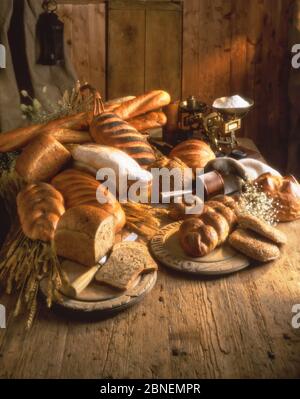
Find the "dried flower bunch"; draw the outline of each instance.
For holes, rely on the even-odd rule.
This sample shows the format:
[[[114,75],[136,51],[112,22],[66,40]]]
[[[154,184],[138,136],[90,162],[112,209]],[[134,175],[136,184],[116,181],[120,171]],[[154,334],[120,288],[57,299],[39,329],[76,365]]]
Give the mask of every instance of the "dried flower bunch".
[[[256,182],[245,182],[242,193],[239,199],[239,209],[241,213],[246,213],[251,214],[265,221],[271,225],[276,225],[278,222],[277,217],[279,205],[276,201],[265,193],[259,187]]]
[[[41,103],[37,98],[32,98],[26,90],[21,90],[21,96],[31,103],[29,105],[22,103],[21,106],[21,110],[23,114],[23,118],[33,124],[43,124],[48,122],[65,116],[82,112],[91,109],[93,102],[93,96],[91,93],[87,94],[81,90],[81,85],[80,81],[77,81],[75,87],[70,90],[65,90],[61,99],[58,100],[57,103],[53,103],[47,100],[47,86],[43,87],[42,92],[45,96],[43,102],[46,106],[47,110],[43,108]]]

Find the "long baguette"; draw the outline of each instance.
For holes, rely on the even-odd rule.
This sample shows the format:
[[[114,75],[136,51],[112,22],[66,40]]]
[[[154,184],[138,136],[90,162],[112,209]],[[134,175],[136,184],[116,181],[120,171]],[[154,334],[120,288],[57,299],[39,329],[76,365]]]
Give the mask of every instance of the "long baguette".
[[[53,129],[53,131],[48,131],[48,134],[52,135],[56,140],[63,144],[80,144],[85,143],[92,142],[92,139],[88,131],[79,131],[70,129],[60,128],[58,129]]]
[[[166,115],[162,112],[149,112],[145,114],[133,118],[128,120],[127,122],[137,130],[141,132],[142,132],[149,129],[157,128],[161,127],[165,125],[167,121]]]
[[[47,124],[40,124],[18,128],[10,131],[4,132],[0,134],[0,152],[7,152],[21,149],[29,143],[34,138],[41,133],[52,133],[57,129],[85,130],[88,130],[93,116],[92,112],[82,112],[77,114],[68,116],[48,122]],[[105,110],[110,111],[114,109],[122,103],[122,97],[121,99],[111,100],[108,104],[104,104]],[[62,137],[62,133],[57,133],[58,136]],[[67,137],[71,136],[68,132]],[[129,99],[126,96],[124,100]],[[67,143],[71,141],[63,141]],[[79,142],[85,142],[84,140]]]
[[[122,119],[127,120],[136,116],[144,114],[151,111],[154,111],[164,106],[169,104],[171,100],[170,95],[166,92],[162,90],[155,90],[150,92],[143,95],[138,96],[131,100],[122,103],[118,108],[114,110],[114,113]]]

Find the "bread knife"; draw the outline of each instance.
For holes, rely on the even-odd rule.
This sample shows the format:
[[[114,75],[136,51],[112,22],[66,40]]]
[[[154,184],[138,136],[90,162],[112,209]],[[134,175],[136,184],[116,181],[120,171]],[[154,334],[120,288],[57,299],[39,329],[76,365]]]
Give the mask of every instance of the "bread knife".
[[[99,260],[98,264],[92,267],[86,272],[77,277],[72,283],[64,285],[61,289],[62,293],[66,294],[68,296],[73,297],[77,297],[91,282],[98,271],[105,263],[110,255],[106,255]],[[135,241],[139,236],[135,233],[131,233],[121,241]]]

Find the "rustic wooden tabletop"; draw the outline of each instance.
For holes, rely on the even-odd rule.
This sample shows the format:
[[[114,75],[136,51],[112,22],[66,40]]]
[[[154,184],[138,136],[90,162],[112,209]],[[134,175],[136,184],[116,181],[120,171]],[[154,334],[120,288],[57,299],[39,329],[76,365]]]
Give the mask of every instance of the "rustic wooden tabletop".
[[[279,260],[263,265],[255,265],[234,274],[219,278],[200,278],[170,271],[160,266],[157,284],[151,293],[147,295],[141,303],[113,317],[102,320],[87,320],[71,318],[58,311],[50,311],[41,303],[32,330],[25,332],[23,320],[13,320],[13,299],[6,296],[0,298],[0,302],[7,307],[8,324],[6,329],[0,329],[0,377],[5,378],[177,378],[280,378],[300,377],[300,330],[292,327],[292,306],[300,302],[300,251],[299,247],[300,221],[279,225],[288,237],[288,241]]]

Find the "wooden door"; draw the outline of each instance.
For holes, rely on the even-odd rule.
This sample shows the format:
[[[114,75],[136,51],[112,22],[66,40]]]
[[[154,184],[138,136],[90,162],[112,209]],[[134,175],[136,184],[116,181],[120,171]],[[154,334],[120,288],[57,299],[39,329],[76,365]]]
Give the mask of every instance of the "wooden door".
[[[107,98],[112,98],[127,95],[136,95],[154,89],[160,88],[168,91],[175,100],[181,97],[181,70],[182,48],[182,1],[175,2],[167,0],[163,1],[112,0],[108,2],[107,21]]]

